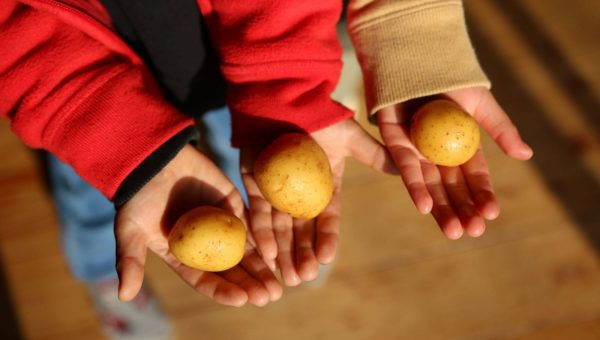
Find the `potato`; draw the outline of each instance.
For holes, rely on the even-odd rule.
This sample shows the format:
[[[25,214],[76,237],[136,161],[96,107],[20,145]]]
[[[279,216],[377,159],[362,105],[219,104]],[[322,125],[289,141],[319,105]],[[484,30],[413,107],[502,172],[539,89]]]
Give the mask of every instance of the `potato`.
[[[414,115],[410,130],[411,138],[414,144],[424,157],[435,164],[449,167],[458,166],[465,163],[472,158],[478,148],[480,140],[480,134],[477,122],[454,102],[447,100],[435,100],[425,105]]]
[[[179,261],[190,267],[210,272],[222,271],[233,267],[240,262],[244,254],[246,239],[246,229],[242,221],[230,212],[225,210],[209,206],[201,206],[186,213],[179,218],[169,235],[169,246],[172,253]]]
[[[296,133],[290,133],[280,137],[264,149],[255,161],[254,174],[257,185],[267,201],[280,211],[285,212],[296,218],[310,219],[315,217],[321,213],[329,203],[333,194],[333,180],[328,158],[317,142],[308,135]]]

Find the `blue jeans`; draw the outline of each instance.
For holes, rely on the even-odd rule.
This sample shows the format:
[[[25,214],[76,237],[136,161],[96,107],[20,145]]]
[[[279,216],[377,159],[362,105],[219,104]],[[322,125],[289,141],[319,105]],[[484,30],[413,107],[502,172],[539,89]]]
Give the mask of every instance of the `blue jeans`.
[[[49,154],[48,159],[48,171],[59,220],[62,228],[62,241],[68,263],[74,276],[82,280],[90,282],[110,278],[116,276],[115,266],[116,260],[116,247],[114,235],[114,225],[115,207],[101,193],[85,181],[68,165]],[[245,198],[245,193],[239,170],[239,151],[230,146],[231,129],[230,116],[227,108],[207,112],[201,119],[206,128],[205,139],[216,155],[218,164],[225,174],[233,183]]]

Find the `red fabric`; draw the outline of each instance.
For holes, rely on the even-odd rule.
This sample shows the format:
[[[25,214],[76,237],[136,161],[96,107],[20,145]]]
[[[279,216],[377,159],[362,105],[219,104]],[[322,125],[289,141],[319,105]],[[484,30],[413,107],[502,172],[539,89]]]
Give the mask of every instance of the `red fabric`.
[[[237,1],[227,0],[197,0],[209,30],[212,42],[219,54],[221,69],[228,83],[227,101],[232,113],[233,137],[232,141],[235,146],[243,146],[261,144],[288,130],[315,131],[352,116],[352,112],[335,102],[330,97],[338,82],[341,69],[341,50],[336,31],[336,24],[341,12],[342,0],[305,0],[301,1],[269,0]]]
[[[146,157],[177,133],[194,123],[191,119],[179,113],[164,100],[159,88],[135,54],[102,22],[82,11],[90,1],[83,1],[81,7],[76,8],[51,0],[27,0],[29,6],[14,0],[1,0],[0,6],[0,115],[11,120],[11,128],[30,147],[47,149],[74,167],[81,176],[111,199],[121,183]],[[102,15],[102,10],[93,14]]]

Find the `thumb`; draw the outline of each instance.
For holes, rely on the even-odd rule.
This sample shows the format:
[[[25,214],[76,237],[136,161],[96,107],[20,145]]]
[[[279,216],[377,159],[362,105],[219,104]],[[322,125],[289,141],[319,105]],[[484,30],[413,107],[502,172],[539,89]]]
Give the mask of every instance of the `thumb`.
[[[143,280],[146,254],[146,240],[144,234],[139,231],[141,230],[135,222],[129,219],[121,218],[117,215],[115,226],[115,234],[117,250],[117,259],[116,268],[119,279],[118,298],[123,301],[130,301],[137,295],[141,288]]]
[[[386,147],[381,144],[362,128],[357,122],[353,121],[349,126],[351,130],[350,135],[349,150],[352,157],[378,171],[390,174],[398,174],[399,172],[391,156]]]
[[[493,138],[495,142],[503,151],[507,155],[512,158],[519,160],[528,160],[533,156],[533,152],[530,146],[523,141],[516,126],[512,122],[507,114],[495,99],[493,95],[488,90],[484,90],[480,103],[475,112],[473,113],[476,119],[486,132]]]

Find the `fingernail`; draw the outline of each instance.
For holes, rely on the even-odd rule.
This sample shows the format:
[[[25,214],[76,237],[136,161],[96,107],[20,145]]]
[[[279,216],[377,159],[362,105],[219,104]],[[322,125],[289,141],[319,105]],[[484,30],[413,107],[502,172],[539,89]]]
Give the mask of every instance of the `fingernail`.
[[[493,220],[497,218],[498,218],[499,214],[499,210],[495,209],[496,210],[488,211],[487,210],[486,214],[485,218],[488,220]]]
[[[528,146],[525,142],[521,142],[521,147],[513,153],[515,155],[512,157],[528,159],[529,158],[533,155],[533,151],[529,145]]]
[[[267,295],[266,295],[258,298],[255,304],[256,306],[261,307],[265,306],[270,300],[269,296]]]
[[[297,275],[293,275],[289,280],[288,286],[297,286],[301,282],[299,277]]]
[[[431,209],[431,205],[427,204],[426,205],[422,205],[420,210],[421,210],[422,215],[423,214],[428,214],[430,213],[432,208]]]
[[[461,238],[463,234],[463,229],[461,228],[452,228],[452,230],[446,232],[447,237],[452,240],[457,240]]]
[[[431,201],[427,200],[427,202],[422,204],[421,203],[420,212],[423,214],[428,214],[431,212],[433,204]]]
[[[469,233],[471,237],[477,238],[484,234],[485,228],[485,226],[482,227],[474,230],[473,230]]]
[[[533,151],[531,147],[529,145],[525,144],[525,156],[529,157],[533,156]]]

